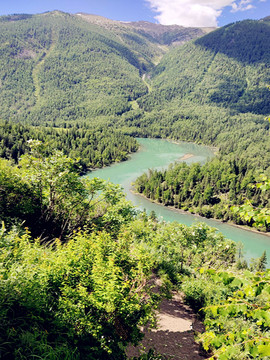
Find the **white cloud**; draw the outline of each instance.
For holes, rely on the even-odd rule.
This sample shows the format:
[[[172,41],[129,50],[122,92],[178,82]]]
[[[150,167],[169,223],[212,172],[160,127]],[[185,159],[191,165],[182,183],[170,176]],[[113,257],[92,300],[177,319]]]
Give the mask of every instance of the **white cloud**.
[[[224,7],[230,6],[232,12],[245,11],[255,7],[251,4],[253,0],[145,0],[157,14],[155,18],[157,19],[159,23],[166,25],[178,24],[184,26],[194,26],[198,27],[209,26],[217,26],[217,19],[221,14]]]
[[[253,8],[255,7],[251,4],[252,0],[242,0],[238,3],[234,2],[231,6],[232,6],[232,10],[230,11],[234,12],[241,11],[245,11]]]

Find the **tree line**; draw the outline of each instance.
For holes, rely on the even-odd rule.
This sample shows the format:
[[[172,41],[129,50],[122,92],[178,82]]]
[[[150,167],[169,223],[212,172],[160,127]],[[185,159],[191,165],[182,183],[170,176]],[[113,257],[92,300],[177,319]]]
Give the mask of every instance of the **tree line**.
[[[238,224],[252,226],[256,226],[255,220],[252,217],[245,220],[236,212],[232,211],[231,205],[242,205],[247,201],[256,208],[268,208],[270,200],[269,192],[263,192],[255,185],[258,181],[254,169],[245,158],[239,159],[233,156],[224,159],[215,158],[203,165],[196,163],[189,165],[185,163],[179,163],[172,165],[166,170],[161,171],[153,170],[149,170],[148,174],[145,173],[135,180],[135,190],[147,197],[165,205],[185,210],[210,218],[214,218],[226,221],[231,220]],[[265,231],[269,231],[269,221],[263,224],[259,224],[259,228]]]
[[[2,122],[0,125],[0,157],[14,160],[17,164],[20,157],[29,151],[29,140],[38,140],[44,143],[44,155],[52,154],[54,150],[61,150],[66,155],[74,159],[79,159],[78,165],[82,173],[93,168],[100,168],[115,162],[127,160],[129,154],[138,150],[138,144],[135,139],[125,135],[118,131],[102,129],[97,130],[93,130],[82,128],[62,128],[40,127],[29,126],[21,124],[16,124],[9,122]]]

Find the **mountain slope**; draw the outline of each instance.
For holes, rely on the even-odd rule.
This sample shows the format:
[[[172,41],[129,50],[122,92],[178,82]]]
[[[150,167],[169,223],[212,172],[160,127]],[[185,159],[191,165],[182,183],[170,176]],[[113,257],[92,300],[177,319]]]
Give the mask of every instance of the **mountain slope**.
[[[200,103],[220,104],[234,108],[240,112],[249,112],[267,114],[270,110],[270,104],[266,99],[269,95],[266,86],[270,80],[269,64],[270,56],[270,25],[255,21],[244,21],[217,30],[197,40],[193,43],[171,51],[152,72],[152,83],[156,91],[148,97],[150,102],[152,98],[158,96],[160,100],[170,100],[174,98],[183,98],[188,94],[192,93],[192,99]]]
[[[130,108],[129,101],[147,92],[147,88],[141,80],[140,73],[142,65],[136,54],[120,42],[115,35],[103,29],[85,22],[74,16],[57,12],[35,16],[17,21],[0,21],[0,32],[1,48],[0,52],[1,64],[0,70],[1,88],[1,105],[0,116],[5,119],[21,121],[29,121],[36,124],[48,122],[88,119],[92,116],[112,114],[120,114]]]
[[[224,153],[229,153],[233,152],[247,156],[253,164],[265,169],[269,166],[269,158],[267,152],[269,148],[268,132],[269,124],[265,117],[270,111],[270,94],[267,86],[270,82],[270,26],[266,22],[256,21],[243,21],[217,30],[197,40],[170,51],[150,74],[152,91],[138,101],[142,112],[144,112],[143,119],[133,121],[133,127],[137,124],[141,132],[148,134],[206,143],[219,146]],[[258,144],[263,144],[261,148]]]
[[[55,11],[38,15],[17,15],[0,17],[0,83],[1,87],[0,116],[3,120],[24,121],[37,125],[47,123],[61,125],[65,123],[85,122],[89,125],[107,123],[108,117],[120,115],[135,106],[134,101],[148,92],[147,86],[141,78],[144,72],[151,70],[168,49],[147,34],[143,35],[137,31],[135,26],[111,21],[104,18],[82,14],[72,15]],[[203,32],[199,30],[192,29],[189,38],[196,37]]]

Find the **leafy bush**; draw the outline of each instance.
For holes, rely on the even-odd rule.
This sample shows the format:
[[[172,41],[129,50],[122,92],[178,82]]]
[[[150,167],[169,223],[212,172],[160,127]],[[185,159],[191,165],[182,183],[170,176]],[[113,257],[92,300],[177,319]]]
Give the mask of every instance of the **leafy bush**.
[[[212,359],[239,359],[243,360],[252,359],[268,359],[270,355],[270,319],[269,315],[270,307],[270,270],[263,272],[254,274],[249,271],[240,272],[216,271],[212,269],[207,270],[202,268],[197,274],[195,279],[187,279],[182,288],[186,295],[187,302],[196,309],[203,306],[200,313],[203,314],[206,331],[199,336],[199,338],[205,350],[213,353]]]
[[[78,233],[65,246],[58,241],[51,246],[43,247],[37,241],[33,241],[27,233],[21,235],[15,231],[7,233],[3,227],[0,234],[1,264],[0,272],[1,282],[0,292],[1,344],[0,353],[2,359],[28,359],[32,356],[53,359],[125,359],[124,349],[128,343],[136,344],[142,337],[138,326],[147,323],[151,317],[154,304],[146,279],[150,275],[148,263],[152,263],[146,256],[132,250],[131,242],[116,241],[108,233],[90,234]]]

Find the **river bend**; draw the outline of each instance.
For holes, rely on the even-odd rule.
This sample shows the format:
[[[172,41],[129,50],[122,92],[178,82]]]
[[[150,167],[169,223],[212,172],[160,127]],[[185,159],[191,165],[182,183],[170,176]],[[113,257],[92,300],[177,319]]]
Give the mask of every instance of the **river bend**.
[[[263,251],[267,250],[268,267],[270,264],[270,238],[269,236],[246,230],[235,226],[226,224],[216,220],[203,218],[199,216],[171,209],[159,204],[153,203],[139,195],[132,193],[132,184],[141,174],[149,169],[165,169],[171,162],[180,161],[182,157],[186,163],[198,162],[203,163],[214,156],[212,150],[208,147],[182,142],[178,144],[167,140],[139,138],[140,150],[136,153],[131,155],[130,160],[123,162],[114,164],[108,167],[94,171],[88,174],[89,178],[99,177],[122,186],[127,197],[136,207],[142,210],[146,210],[148,213],[153,210],[159,218],[168,221],[176,221],[190,226],[194,221],[203,221],[224,234],[224,236],[237,242],[241,241],[244,245],[245,258],[248,260],[261,256]]]

